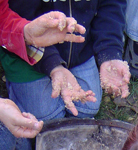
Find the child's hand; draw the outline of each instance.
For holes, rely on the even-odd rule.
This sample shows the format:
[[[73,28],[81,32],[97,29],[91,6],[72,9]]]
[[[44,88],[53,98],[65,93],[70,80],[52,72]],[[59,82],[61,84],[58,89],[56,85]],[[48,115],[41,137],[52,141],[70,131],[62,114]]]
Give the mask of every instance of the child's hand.
[[[129,67],[127,63],[127,62],[119,60],[113,60],[105,62],[101,65],[100,69],[100,73],[101,85],[104,90],[105,88],[105,92],[112,94],[115,96],[117,96],[121,95],[122,98],[124,98],[128,96],[129,94],[129,90],[128,85],[130,78],[131,75],[129,71]]]
[[[59,66],[54,69],[53,69],[51,73],[52,83],[53,90],[52,93],[52,98],[55,98],[61,95],[66,106],[74,115],[75,116],[79,115],[78,114],[78,112],[73,102],[74,101],[78,101],[80,100],[82,102],[91,101],[95,102],[96,100],[95,95],[91,90],[85,91],[81,88],[76,79],[70,71],[62,66]]]

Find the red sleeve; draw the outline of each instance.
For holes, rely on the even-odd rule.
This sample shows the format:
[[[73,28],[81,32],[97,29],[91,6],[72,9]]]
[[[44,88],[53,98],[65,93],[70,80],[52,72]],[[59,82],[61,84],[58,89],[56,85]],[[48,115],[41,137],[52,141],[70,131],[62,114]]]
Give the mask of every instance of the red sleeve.
[[[24,38],[24,32],[23,34],[24,26],[28,23],[30,22],[23,18],[22,18],[17,14],[10,9],[9,7],[8,0],[0,0],[0,45],[2,45],[6,47],[9,51],[14,53],[19,56],[27,62],[32,65],[35,63],[34,61],[27,56],[27,53]]]

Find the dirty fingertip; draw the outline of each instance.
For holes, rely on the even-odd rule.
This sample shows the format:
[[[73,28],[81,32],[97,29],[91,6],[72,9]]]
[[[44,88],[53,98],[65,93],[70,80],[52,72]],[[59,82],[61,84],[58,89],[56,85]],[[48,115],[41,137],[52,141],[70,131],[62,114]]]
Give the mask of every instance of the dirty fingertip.
[[[94,102],[98,101],[97,100],[94,96],[93,101]]]
[[[62,21],[60,21],[58,27],[60,31],[64,31],[63,30],[66,26],[66,22]]]
[[[76,108],[73,108],[69,110],[74,114],[72,115],[76,116],[78,115],[78,112]]]

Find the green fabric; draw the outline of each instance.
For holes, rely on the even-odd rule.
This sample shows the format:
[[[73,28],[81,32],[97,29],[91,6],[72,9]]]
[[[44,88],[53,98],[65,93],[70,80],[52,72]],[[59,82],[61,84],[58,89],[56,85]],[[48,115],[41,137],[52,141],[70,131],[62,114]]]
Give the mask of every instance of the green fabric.
[[[26,82],[34,81],[38,79],[42,78],[46,75],[36,72],[33,67],[34,66],[31,66],[23,60],[14,54],[9,52],[6,52],[4,48],[0,47],[0,60],[5,72],[6,79],[11,82],[21,83]]]

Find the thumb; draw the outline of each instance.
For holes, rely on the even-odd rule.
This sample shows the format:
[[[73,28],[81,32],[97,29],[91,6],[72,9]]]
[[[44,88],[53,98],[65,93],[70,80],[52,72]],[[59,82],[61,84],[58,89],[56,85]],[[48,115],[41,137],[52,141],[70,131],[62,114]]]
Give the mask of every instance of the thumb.
[[[58,27],[61,32],[66,26],[66,15],[64,13],[57,11],[51,11],[49,14],[51,19],[52,17],[54,20],[58,20],[59,22]]]
[[[61,84],[60,80],[54,79],[56,80],[52,80],[52,92],[51,97],[54,98],[58,97],[60,95],[61,89]]]
[[[122,69],[123,80],[127,83],[129,83],[131,75],[130,71],[129,70],[128,66],[124,66],[123,71]]]

